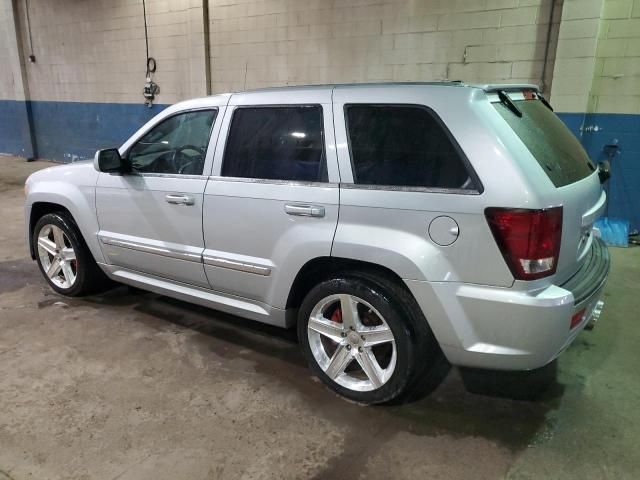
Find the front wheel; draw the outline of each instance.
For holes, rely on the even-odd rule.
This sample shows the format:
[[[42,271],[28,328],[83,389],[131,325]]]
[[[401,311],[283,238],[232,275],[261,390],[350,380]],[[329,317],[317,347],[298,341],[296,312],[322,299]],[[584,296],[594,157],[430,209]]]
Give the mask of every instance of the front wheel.
[[[104,273],[100,270],[91,254],[71,216],[64,212],[45,214],[37,221],[32,233],[33,241],[36,251],[36,258],[40,271],[51,287],[57,292],[67,296],[79,296],[94,292],[106,286],[109,282]]]
[[[376,276],[355,274],[326,280],[313,288],[306,296],[299,311],[298,330],[299,341],[310,367],[321,380],[340,395],[363,404],[374,404],[388,402],[406,397],[424,378],[430,364],[435,364],[440,351],[424,317],[412,297],[401,287]]]

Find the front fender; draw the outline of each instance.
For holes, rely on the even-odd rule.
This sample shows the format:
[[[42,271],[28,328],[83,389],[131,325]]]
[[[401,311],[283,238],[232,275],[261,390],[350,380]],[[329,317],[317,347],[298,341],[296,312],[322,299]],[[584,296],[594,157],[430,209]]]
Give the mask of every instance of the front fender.
[[[104,263],[104,258],[97,239],[99,228],[96,215],[95,202],[95,186],[77,185],[55,180],[40,180],[29,185],[29,191],[27,197],[25,208],[27,234],[31,243],[31,236],[29,230],[31,223],[31,217],[34,210],[33,206],[40,202],[50,203],[62,206],[70,212],[96,262]]]

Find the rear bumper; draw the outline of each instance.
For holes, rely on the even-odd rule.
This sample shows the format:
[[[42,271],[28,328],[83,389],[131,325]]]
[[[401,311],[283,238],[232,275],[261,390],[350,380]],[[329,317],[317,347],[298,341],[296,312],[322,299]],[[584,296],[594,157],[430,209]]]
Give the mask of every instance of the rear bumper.
[[[571,343],[588,322],[601,295],[608,275],[610,262],[607,248],[600,239],[594,239],[590,252],[582,267],[570,280],[559,286],[553,285],[531,292],[503,288],[447,282],[425,282],[406,280],[408,286],[418,301],[447,358],[452,364],[480,368],[511,370],[526,370],[541,367],[553,360]],[[584,309],[584,314],[579,324],[571,328],[571,316]]]
[[[586,257],[582,266],[575,275],[560,286],[573,293],[576,309],[589,303],[592,296],[604,286],[607,278],[610,266],[610,258],[608,250],[605,244],[601,239],[596,237],[592,242],[592,246]]]

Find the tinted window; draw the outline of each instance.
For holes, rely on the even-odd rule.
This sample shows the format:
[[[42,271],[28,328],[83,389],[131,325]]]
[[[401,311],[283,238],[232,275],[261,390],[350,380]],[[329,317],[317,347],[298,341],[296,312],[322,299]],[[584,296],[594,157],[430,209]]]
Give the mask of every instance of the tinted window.
[[[359,184],[441,188],[475,188],[470,178],[460,155],[443,127],[428,109],[416,106],[364,105],[346,105],[347,128],[355,183]]]
[[[557,188],[583,179],[592,173],[595,169],[583,147],[577,139],[559,118],[539,100],[512,101],[523,114],[520,118],[512,112],[503,103],[493,103],[494,106],[520,138]]]
[[[176,115],[166,119],[146,133],[129,151],[128,157],[134,171],[141,172],[202,175],[203,171],[205,156],[211,130],[217,114],[216,110],[188,112]]]
[[[327,175],[323,144],[322,112],[320,106],[296,106],[294,107],[260,107],[240,108],[235,111],[231,125],[223,162],[222,176],[267,179],[305,181],[327,181]]]

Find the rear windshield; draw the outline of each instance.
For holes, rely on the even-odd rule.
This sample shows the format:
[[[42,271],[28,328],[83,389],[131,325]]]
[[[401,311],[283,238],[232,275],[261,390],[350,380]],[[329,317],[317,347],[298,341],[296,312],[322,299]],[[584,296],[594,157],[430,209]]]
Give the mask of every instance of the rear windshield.
[[[590,175],[595,169],[587,154],[577,139],[558,117],[541,100],[518,100],[512,99],[513,104],[522,112],[522,117],[517,116],[505,103],[497,102],[492,104],[520,138],[543,169],[556,187],[561,187],[578,181]]]

